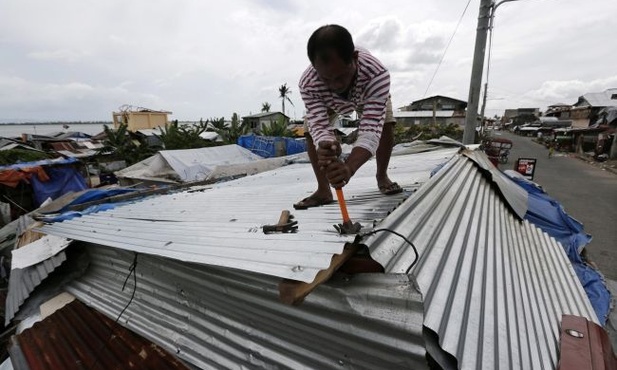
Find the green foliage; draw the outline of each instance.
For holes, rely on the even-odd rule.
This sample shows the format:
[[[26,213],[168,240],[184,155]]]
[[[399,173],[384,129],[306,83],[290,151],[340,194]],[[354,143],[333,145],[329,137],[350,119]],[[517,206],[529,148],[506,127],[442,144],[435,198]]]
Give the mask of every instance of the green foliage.
[[[268,102],[263,102],[262,105],[261,112],[264,113],[270,112],[271,106]]]
[[[226,144],[236,144],[239,137],[248,133],[249,129],[247,125],[241,122],[236,112],[232,114],[231,125],[226,128],[223,122],[223,128],[215,128],[215,130],[221,137]]]
[[[140,143],[138,140],[133,140],[130,136],[127,124],[121,124],[119,128],[115,130],[105,125],[104,130],[106,137],[103,143],[103,147],[97,150],[99,154],[110,154],[116,159],[121,160],[125,160],[128,166],[129,165],[136,163],[154,154],[154,150],[150,148],[145,144]]]
[[[30,162],[37,161],[50,158],[47,154],[36,151],[24,149],[11,149],[9,150],[0,151],[0,165],[10,165],[23,162]]]
[[[463,129],[457,125],[452,123],[447,125],[432,124],[420,125],[412,125],[411,127],[407,128],[400,125],[396,125],[394,134],[396,143],[407,142],[411,141],[419,135],[419,140],[429,140],[434,138],[438,138],[442,136],[447,136],[456,140],[461,140],[463,135]]]
[[[210,146],[211,144],[199,136],[206,131],[208,122],[204,122],[200,120],[199,124],[195,125],[183,124],[178,126],[178,121],[175,120],[161,129],[160,138],[166,151],[167,150],[192,149]]]
[[[294,133],[289,129],[285,119],[282,117],[275,122],[270,123],[272,124],[262,127],[260,135],[264,136],[281,137],[294,137]]]
[[[210,124],[209,125],[208,130],[214,131],[218,133],[219,133],[220,136],[219,130],[224,130],[226,129],[224,117],[220,117],[222,118],[211,118],[206,121]]]

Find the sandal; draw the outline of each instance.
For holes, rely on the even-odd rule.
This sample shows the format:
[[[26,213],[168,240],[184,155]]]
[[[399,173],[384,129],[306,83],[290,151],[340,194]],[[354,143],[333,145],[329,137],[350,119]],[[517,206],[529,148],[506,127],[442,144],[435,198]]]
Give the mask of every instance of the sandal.
[[[329,204],[334,203],[334,199],[325,199],[319,198],[312,196],[310,196],[303,199],[299,202],[293,205],[294,209],[298,210],[302,210],[314,207],[318,207],[320,206]]]
[[[401,193],[404,190],[395,182],[390,183],[392,184],[387,185],[383,185],[379,186],[379,190],[382,194],[387,195],[392,195]]]

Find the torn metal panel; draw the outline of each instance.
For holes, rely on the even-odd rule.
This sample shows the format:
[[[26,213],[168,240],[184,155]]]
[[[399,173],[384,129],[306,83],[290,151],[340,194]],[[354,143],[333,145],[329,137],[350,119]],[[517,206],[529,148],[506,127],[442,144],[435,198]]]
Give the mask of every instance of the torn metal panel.
[[[236,270],[188,263],[139,254],[136,263],[137,285],[134,299],[120,318],[119,322],[196,367],[203,368],[270,368],[363,369],[421,369],[427,367],[422,332],[422,300],[407,275],[362,274],[353,276],[337,275],[327,283],[320,286],[298,308],[278,302],[278,278]],[[88,249],[93,263],[85,275],[68,285],[67,290],[80,300],[115,319],[129,301],[135,286],[131,275],[123,292],[122,287],[134,258],[133,253],[92,244]]]
[[[12,251],[11,266],[12,270],[19,269],[24,269],[44,261],[64,250],[71,242],[71,241],[65,238],[51,235],[47,235],[35,241]]]
[[[40,230],[46,233],[123,249],[185,261],[234,268],[311,283],[319,271],[328,267],[333,255],[341,253],[345,243],[353,241],[353,235],[341,236],[332,226],[342,221],[338,204],[298,211],[292,209],[294,203],[313,192],[317,185],[310,164],[296,164],[217,185],[199,192],[188,192],[164,195],[67,221],[43,226]],[[392,157],[390,164],[389,176],[408,191],[394,196],[384,196],[377,189],[375,177],[375,161],[370,161],[359,170],[345,190],[347,205],[351,218],[368,229],[385,217],[429,177],[430,170],[456,153],[456,149],[445,149],[440,151]],[[276,223],[281,211],[291,209],[299,228],[297,234],[263,234],[262,226]]]
[[[188,369],[182,362],[152,343],[122,327],[103,315],[77,301],[73,301],[44,320],[11,339],[10,353],[16,368],[47,369],[51,370],[62,369],[119,369],[123,368],[166,369]]]
[[[35,289],[39,285],[57,268],[67,259],[65,252],[61,251],[56,255],[38,264],[21,269],[20,268],[11,270],[5,312],[5,325],[9,324],[25,301]]]
[[[414,252],[402,239],[385,233],[376,235],[366,241],[372,257],[383,265],[386,273],[409,273],[416,277],[424,298],[425,326],[436,334],[438,345],[430,348],[441,348],[445,353],[432,353],[433,357],[447,360],[450,355],[457,361],[458,368],[468,369],[519,369],[554,368],[557,364],[559,329],[562,314],[576,314],[597,323],[595,313],[562,248],[555,240],[527,221],[520,221],[483,172],[465,156],[456,156],[417,192],[380,224],[379,228],[390,228],[404,235],[416,246],[420,255],[418,263],[412,268]]]

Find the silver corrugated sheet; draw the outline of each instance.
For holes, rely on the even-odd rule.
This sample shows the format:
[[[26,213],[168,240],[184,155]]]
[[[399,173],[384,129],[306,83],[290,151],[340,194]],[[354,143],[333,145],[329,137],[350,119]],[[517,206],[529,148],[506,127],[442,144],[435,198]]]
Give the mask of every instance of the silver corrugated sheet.
[[[56,255],[44,261],[32,266],[22,269],[13,269],[11,272],[5,309],[5,325],[8,325],[19,310],[21,306],[34,290],[38,286],[58,267],[67,259],[65,252],[61,251]]]
[[[228,182],[196,192],[190,191],[153,197],[130,205],[42,227],[41,231],[50,234],[153,255],[158,255],[184,261],[234,268],[302,281],[311,282],[319,271],[328,267],[333,255],[341,253],[345,243],[353,240],[353,236],[340,236],[331,225],[342,223],[339,206],[335,203],[327,206],[298,211],[293,210],[292,204],[311,193],[317,186],[310,164],[297,164]],[[389,175],[408,191],[394,196],[383,196],[376,190],[375,161],[371,161],[361,168],[344,190],[350,217],[370,229],[384,218],[422,183],[427,180],[432,169],[455,154],[458,149],[446,149],[427,153],[397,156],[391,159]],[[298,234],[262,234],[262,225],[277,224],[281,211],[286,209],[291,210],[299,226]]]
[[[387,273],[409,273],[416,278],[424,298],[425,326],[436,334],[439,348],[455,358],[455,366],[462,369],[551,369],[556,367],[558,359],[559,326],[562,314],[582,316],[596,323],[597,319],[588,299],[559,243],[527,221],[520,221],[505,200],[474,162],[464,155],[457,155],[414,195],[396,210],[379,226],[397,231],[412,241],[420,253],[418,264],[412,268],[413,252],[400,238],[385,233],[376,235],[367,240],[372,257],[383,265]],[[428,350],[437,359],[449,359],[443,352]]]
[[[351,276],[337,275],[327,283],[320,286],[298,307],[278,303],[278,278],[243,271],[189,263],[139,254],[136,263],[137,282],[134,299],[120,318],[119,322],[193,365],[202,368],[375,369],[426,369],[424,343],[422,337],[422,309],[421,298],[406,274],[363,274]],[[134,289],[133,276],[127,278],[134,253],[90,244],[87,249],[91,257],[91,264],[86,274],[68,285],[67,290],[79,299],[115,320],[129,301]],[[122,286],[126,279],[127,285],[123,292]]]

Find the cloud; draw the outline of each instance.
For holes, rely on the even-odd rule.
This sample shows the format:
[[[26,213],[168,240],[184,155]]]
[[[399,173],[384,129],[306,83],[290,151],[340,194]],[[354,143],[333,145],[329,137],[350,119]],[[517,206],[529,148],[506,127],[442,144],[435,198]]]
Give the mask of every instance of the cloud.
[[[36,51],[28,53],[27,57],[38,60],[49,61],[64,61],[70,63],[74,63],[78,61],[88,54],[87,53],[66,49],[56,49],[58,50],[46,51]]]
[[[173,119],[188,120],[212,116],[228,116],[235,111],[241,115],[259,111],[263,101],[280,108],[277,87],[285,83],[292,88],[295,113],[301,118],[303,106],[297,90],[298,79],[307,66],[306,43],[311,33],[320,25],[336,23],[349,28],[357,45],[366,47],[391,70],[393,104],[401,106],[422,97],[465,5],[455,0],[432,1],[428,0],[377,2],[370,0],[316,0],[309,2],[297,0],[241,0],[226,2],[160,0],[155,2],[111,0],[103,1],[59,0],[52,2],[33,0],[1,0],[0,8],[0,117],[109,119],[110,112],[123,103],[173,111]],[[617,1],[597,0],[592,13],[580,18],[580,0],[559,0],[559,6],[549,1],[509,3],[498,9],[488,98],[494,90],[505,99],[487,104],[511,107],[569,102],[588,91],[602,91],[612,80],[617,53],[609,30],[617,28]],[[427,94],[440,94],[467,99],[478,12],[477,4],[470,7]]]
[[[546,81],[538,88],[530,91],[524,94],[523,98],[533,101],[537,101],[572,104],[576,102],[579,96],[585,93],[598,92],[602,92],[609,88],[613,88],[617,86],[617,74],[609,77],[587,81],[576,80],[558,81]]]
[[[58,119],[87,120],[99,117],[110,117],[112,110],[123,104],[129,102],[133,104],[156,108],[161,108],[161,99],[153,95],[131,91],[122,86],[114,87],[87,84],[79,82],[72,82],[61,84],[30,81],[20,77],[0,75],[0,110],[8,116],[18,117],[19,112],[27,112],[29,117],[37,119]],[[67,110],[71,112],[69,116]]]

